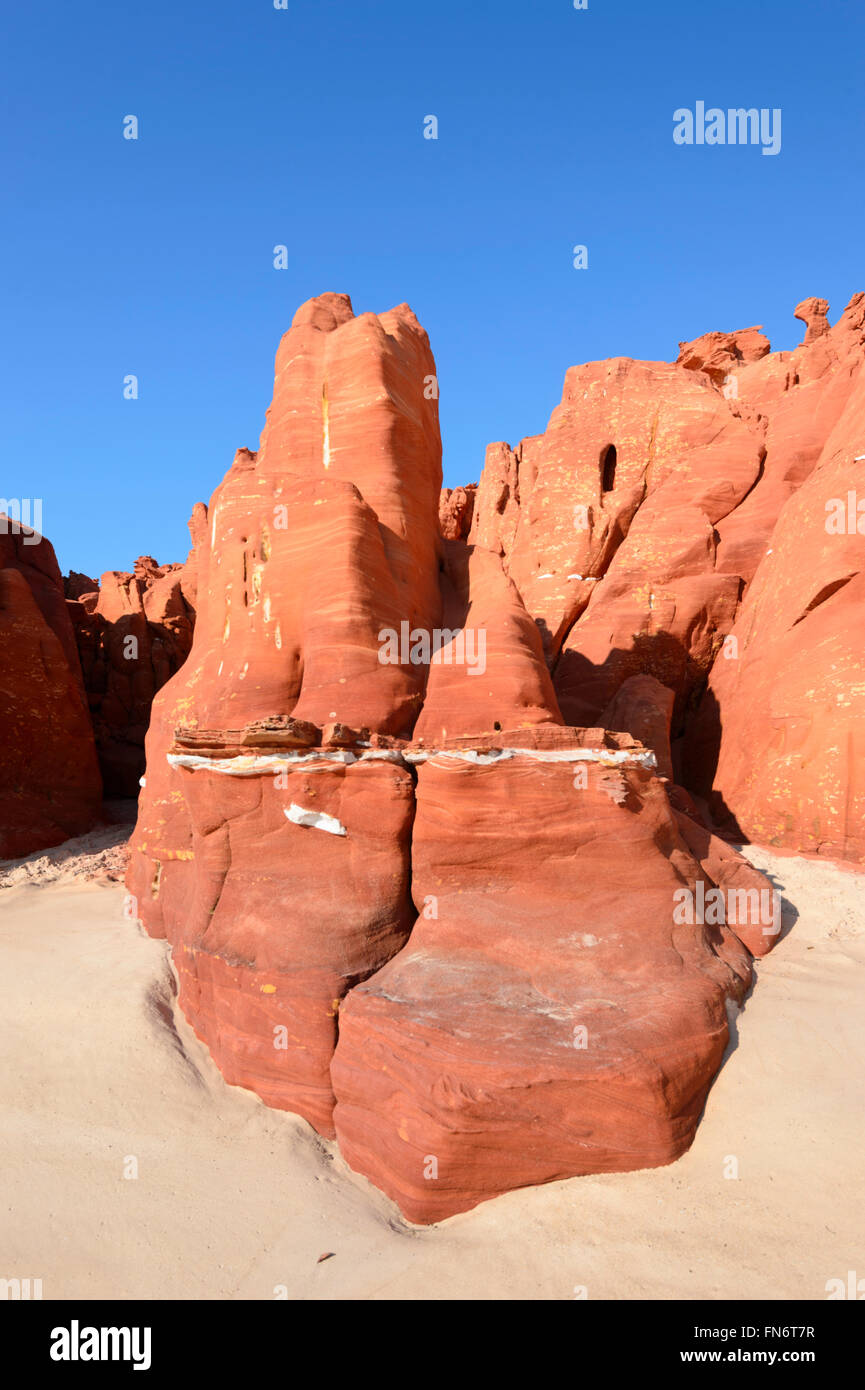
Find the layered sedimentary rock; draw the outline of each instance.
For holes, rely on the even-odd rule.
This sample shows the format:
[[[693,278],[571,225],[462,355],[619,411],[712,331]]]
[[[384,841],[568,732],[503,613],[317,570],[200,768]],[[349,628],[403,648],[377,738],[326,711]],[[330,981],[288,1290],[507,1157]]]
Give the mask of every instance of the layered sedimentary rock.
[[[101,584],[75,572],[66,579],[66,598],[82,667],[106,797],[136,797],[145,763],[144,746],[154,695],[183,664],[191,645],[194,616],[193,566],[174,564],[160,566],[148,555],[135,562],[133,573],[110,571],[103,574]]]
[[[441,646],[431,659],[424,707],[414,729],[414,738],[420,745],[439,746],[454,738],[486,735],[507,728],[563,723],[544,656],[541,638],[515,587],[502,570],[498,557],[483,549],[445,540],[442,544],[441,593]]]
[[[690,783],[709,798],[715,820],[735,837],[842,858],[865,860],[865,515],[865,444],[865,374],[858,372],[851,396],[809,477],[786,503],[731,631],[732,659],[718,659],[686,744],[686,770]]]
[[[737,369],[728,403],[730,410],[749,420],[764,435],[766,454],[758,483],[744,501],[718,525],[718,569],[741,576],[746,588],[771,546],[772,534],[786,502],[813,472],[826,444],[851,399],[865,356],[865,295],[856,294],[832,330],[820,331],[792,352],[777,352],[758,362]],[[848,459],[852,487],[857,484],[855,459]]]
[[[625,679],[648,673],[675,691],[680,715],[692,691],[707,677],[721,637],[732,625],[740,588],[737,577],[716,571],[716,524],[743,499],[758,478],[764,445],[745,423],[732,416],[722,396],[692,373],[672,365],[618,360],[568,370],[564,394],[544,436],[524,441],[513,456],[492,445],[477,495],[472,540],[501,552],[506,570],[543,633],[562,714],[570,724],[595,724]]]
[[[687,1146],[728,1038],[726,1004],[748,988],[752,957],[777,939],[777,921],[732,923],[702,913],[702,899],[746,869],[702,824],[695,804],[670,784],[669,724],[707,674],[720,636],[733,624],[742,578],[715,571],[715,526],[756,484],[765,447],[761,432],[730,411],[706,375],[684,367],[618,362],[573,373],[551,438],[491,450],[472,516],[472,490],[442,495],[434,363],[426,336],[407,307],[355,317],[346,295],[325,295],[301,307],[277,354],[274,396],[257,453],[242,449],[210,501],[193,513],[198,612],[191,656],[155,698],[129,884],[148,932],[171,940],[182,1007],[227,1077],[336,1136],[350,1164],[393,1195],[411,1220],[434,1221],[515,1186],[580,1173],[669,1162]],[[572,643],[577,618],[592,611],[593,583],[607,585],[603,623],[629,641],[626,660],[594,673],[590,626]],[[633,637],[634,611],[654,613],[656,594],[677,647],[664,646],[657,628],[648,670]],[[654,537],[650,519],[674,504],[678,515]],[[658,586],[634,596],[654,565]],[[610,707],[621,731],[598,727]],[[646,420],[645,392],[658,397]]]
[[[447,540],[467,539],[471,529],[475,496],[477,490],[475,484],[452,489],[444,488],[441,493],[439,508],[439,523],[442,536]]]
[[[728,929],[672,923],[673,894],[701,874],[682,843],[662,785],[637,763],[605,766],[601,749],[599,762],[543,762],[527,751],[505,760],[460,761],[438,754],[420,767],[412,859],[412,889],[419,916],[405,950],[350,994],[340,1014],[340,1039],[332,1069],[339,1143],[348,1161],[391,1195],[410,1219],[425,1223],[469,1208],[494,1192],[583,1173],[626,1170],[671,1162],[687,1148],[728,1039],[725,999],[741,997],[750,979],[750,955]]]
[[[0,515],[0,783],[0,857],[19,857],[89,830],[98,816],[101,799],[101,782],[73,630],[66,609],[62,581],[52,546],[42,536]]]
[[[349,994],[340,1014],[340,1036],[332,1067],[335,1130],[346,1160],[391,1195],[410,1219],[424,1223],[468,1209],[494,1192],[583,1173],[618,1170],[670,1162],[687,1148],[728,1037],[726,999],[741,998],[751,979],[750,954],[729,928],[673,918],[677,892],[695,893],[697,880],[715,884],[688,850],[656,769],[656,758],[630,736],[564,727],[543,660],[542,644],[493,554],[476,548],[464,563],[465,623],[500,619],[483,674],[444,665],[431,667],[421,726],[434,745],[426,752],[419,734],[403,755],[417,766],[417,807],[412,837],[412,895],[418,916],[405,949]],[[458,589],[451,556],[444,587]],[[459,708],[462,736],[448,743]]]
[[[763,334],[760,325],[733,333],[711,332],[691,342],[681,342],[677,364],[689,370],[703,372],[717,385],[725,386],[733,382],[733,374],[744,365],[760,360],[771,352],[771,344]]]
[[[409,848],[414,809],[412,777],[406,767],[385,758],[335,752],[286,758],[261,751],[246,758],[202,759],[177,748],[171,761],[191,822],[189,871],[193,886],[171,933],[184,1011],[229,1081],[252,1088],[269,1104],[298,1112],[324,1134],[333,1135],[330,1063],[336,1041],[340,1005],[348,989],[387,961],[407,941],[414,915],[409,894]],[[150,887],[158,897],[159,880]]]
[[[562,716],[573,725],[625,719],[617,694],[636,676],[649,676],[674,695],[670,727],[674,775],[711,802],[730,834],[857,859],[863,854],[853,808],[860,798],[861,754],[851,729],[862,720],[861,682],[855,673],[857,588],[835,603],[839,626],[851,635],[831,631],[833,609],[818,612],[835,583],[850,584],[862,566],[855,534],[844,548],[821,535],[824,503],[862,488],[863,437],[857,407],[865,358],[865,296],[857,294],[832,328],[826,301],[811,297],[797,306],[795,315],[808,326],[804,343],[794,351],[774,353],[758,328],[711,334],[681,346],[676,365],[618,360],[569,369],[563,395],[545,433],[516,445],[491,444],[474,501],[471,541],[495,552],[541,632]],[[814,614],[809,631],[787,635],[806,610]],[[804,658],[819,673],[812,707]],[[758,726],[765,757],[755,763],[753,735]],[[790,613],[774,596],[790,591]],[[815,538],[806,548],[802,527]]]
[[[410,734],[422,706],[428,669],[398,652],[383,662],[381,633],[438,629],[440,616],[438,508],[442,467],[436,403],[423,389],[435,369],[427,337],[406,305],[385,314],[354,316],[347,296],[326,295],[300,308],[277,353],[274,396],[257,454],[242,449],[208,506],[193,516],[199,600],[193,649],[185,666],[157,697],[147,747],[146,786],[133,846],[130,884],[148,930],[171,938],[181,982],[181,1003],[227,1075],[252,1086],[270,1102],[300,1111],[327,1133],[333,1103],[328,1076],[341,998],[404,944],[413,915],[408,894],[410,829],[414,810],[411,775],[388,745]]]

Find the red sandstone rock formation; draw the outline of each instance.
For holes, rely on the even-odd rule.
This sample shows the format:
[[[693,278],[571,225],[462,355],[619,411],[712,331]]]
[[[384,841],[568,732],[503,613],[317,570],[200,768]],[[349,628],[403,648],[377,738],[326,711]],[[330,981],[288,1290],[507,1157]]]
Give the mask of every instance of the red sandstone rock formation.
[[[711,332],[689,343],[681,343],[677,364],[689,370],[704,372],[715,384],[726,385],[731,374],[741,366],[760,360],[771,352],[771,343],[762,333],[761,327],[757,326],[732,333]]]
[[[346,1160],[391,1195],[409,1219],[426,1223],[469,1208],[498,1191],[590,1172],[619,1171],[671,1162],[687,1148],[728,1038],[725,999],[740,999],[750,980],[750,955],[728,929],[673,924],[673,895],[701,873],[682,843],[662,785],[639,766],[537,761],[523,753],[504,762],[461,762],[440,754],[420,767],[412,856],[412,891],[419,914],[406,949],[351,993],[340,1013],[340,1038],[332,1069],[337,1137]],[[579,767],[587,772],[585,783],[574,784]]]
[[[563,398],[544,436],[524,441],[512,455],[506,446],[492,445],[477,496],[471,540],[498,551],[526,606],[542,630],[562,714],[570,724],[594,725],[628,676],[647,673],[676,692],[679,719],[693,691],[706,679],[721,638],[733,623],[741,581],[716,569],[717,524],[744,498],[757,481],[764,449],[762,439],[731,411],[709,382],[673,365],[616,360],[568,370]]]
[[[475,496],[477,489],[475,484],[453,489],[448,488],[442,489],[439,506],[439,517],[442,536],[448,540],[467,539],[471,528]]]
[[[718,524],[718,569],[739,575],[748,585],[771,544],[771,536],[785,503],[812,473],[831,434],[847,406],[865,356],[865,295],[855,294],[836,325],[810,345],[804,344],[792,352],[779,352],[738,370],[735,379],[736,395],[727,400],[730,409],[751,421],[764,437],[766,453],[758,482],[741,504]]]
[[[101,783],[73,631],[65,606],[62,580],[52,546],[36,533],[0,515],[0,796],[0,857],[19,857],[88,831],[97,818],[101,801]]]
[[[190,658],[154,699],[145,781],[128,882],[147,930],[171,940],[183,1008],[226,1076],[338,1138],[351,1164],[393,1195],[412,1220],[435,1221],[512,1187],[574,1174],[667,1163],[687,1147],[728,1037],[725,1004],[748,988],[751,957],[776,940],[777,926],[704,919],[693,903],[727,883],[768,884],[701,826],[687,797],[655,776],[658,759],[634,735],[653,738],[668,779],[670,718],[682,724],[735,617],[744,578],[717,569],[718,527],[758,483],[767,446],[760,423],[732,410],[705,371],[622,360],[569,371],[564,400],[544,438],[490,449],[467,540],[472,490],[442,496],[437,406],[424,389],[435,368],[426,337],[408,307],[355,317],[346,295],[325,295],[301,307],[277,354],[274,396],[257,454],[242,449],[209,504],[192,515],[199,609]],[[762,348],[749,340],[737,358],[760,364]]]
[[[659,775],[673,782],[674,778],[670,741],[670,731],[676,692],[648,675],[635,675],[624,680],[600,720],[605,729],[627,732],[655,753]]]
[[[251,777],[209,774],[218,754],[239,746],[264,753],[321,741],[321,728],[339,722],[377,740],[410,735],[423,702],[428,669],[401,656],[383,662],[383,634],[440,627],[438,508],[441,464],[436,401],[425,398],[424,380],[436,370],[425,334],[406,305],[385,314],[354,316],[347,296],[326,295],[301,307],[277,354],[274,396],[257,454],[242,450],[209,504],[193,516],[200,604],[191,656],[183,669],[157,698],[148,744],[146,789],[133,847],[130,883],[149,931],[166,933],[175,945],[184,1007],[226,1073],[253,1086],[272,1103],[296,1109],[328,1133],[333,1102],[328,1076],[340,1000],[356,982],[378,968],[406,939],[413,915],[408,894],[410,828],[414,810],[411,777],[396,755],[361,758],[336,746],[279,764],[258,764]],[[165,757],[188,758],[189,730],[211,730],[207,764],[168,764]],[[285,1048],[274,1050],[274,1028],[286,1027]],[[225,1016],[224,997],[232,999],[232,1023]],[[188,742],[174,742],[178,725]]]
[[[784,506],[729,636],[736,645],[730,658],[716,661],[696,722],[688,734],[686,768],[691,785],[710,798],[714,816],[731,834],[764,843],[856,860],[865,859],[865,721],[863,717],[863,651],[865,647],[865,460],[856,457],[865,451],[865,372],[857,371],[847,405],[830,434],[813,471]],[[817,347],[832,340],[830,335],[818,340]]]
[[[828,320],[829,304],[827,300],[821,298],[811,297],[798,305],[795,310],[795,317],[806,324],[807,330],[802,345],[807,346],[830,331]]]
[[[91,712],[106,797],[136,798],[145,764],[144,743],[154,695],[180,667],[190,650],[194,617],[192,586],[183,564],[160,566],[148,555],[136,561],[133,574],[114,571],[104,573],[101,584],[75,572],[66,579],[66,594]]]
[[[608,722],[612,705],[631,677],[649,675],[674,694],[671,731],[674,768],[711,803],[731,834],[852,858],[862,858],[861,832],[855,829],[862,754],[854,731],[861,721],[861,699],[853,669],[857,647],[856,584],[862,539],[827,545],[823,527],[830,484],[839,499],[861,484],[864,441],[858,406],[865,355],[865,296],[858,294],[831,329],[826,301],[811,299],[797,306],[796,315],[808,325],[804,343],[793,352],[772,353],[758,329],[708,334],[681,348],[676,366],[618,360],[569,369],[562,401],[543,436],[490,446],[475,500],[470,541],[495,551],[542,634],[562,716],[571,724]],[[810,630],[786,637],[804,613],[822,605],[840,583],[853,587],[811,622]],[[821,675],[809,685],[802,659],[806,655]],[[791,591],[791,613],[777,605],[778,591]],[[831,619],[837,613],[840,630],[832,636]]]

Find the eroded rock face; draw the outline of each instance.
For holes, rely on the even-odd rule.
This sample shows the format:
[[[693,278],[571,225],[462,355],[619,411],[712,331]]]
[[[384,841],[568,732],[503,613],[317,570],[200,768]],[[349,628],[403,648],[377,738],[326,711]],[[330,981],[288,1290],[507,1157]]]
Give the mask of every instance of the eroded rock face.
[[[795,310],[795,317],[806,324],[807,329],[803,344],[807,346],[830,331],[828,320],[829,304],[827,300],[821,298],[811,297],[800,303]]]
[[[412,1221],[427,1222],[465,1210],[497,1191],[583,1174],[670,1163],[690,1145],[706,1093],[729,1038],[724,999],[741,997],[750,979],[750,955],[728,930],[672,923],[673,894],[701,873],[683,845],[661,784],[640,766],[538,761],[525,752],[501,763],[475,764],[438,755],[420,767],[412,855],[412,889],[419,916],[406,949],[351,993],[340,1014],[340,1038],[332,1069],[337,1137],[347,1161],[390,1194]],[[573,785],[578,768],[586,770],[585,785]]]
[[[702,897],[734,878],[742,861],[702,828],[695,805],[657,776],[658,758],[633,732],[656,738],[666,775],[674,704],[684,711],[735,618],[742,577],[716,572],[716,524],[754,488],[766,448],[762,431],[731,410],[706,376],[673,365],[620,362],[573,370],[548,437],[491,449],[470,525],[470,488],[442,497],[434,363],[425,334],[407,307],[356,317],[345,295],[324,295],[301,307],[277,354],[274,396],[258,451],[241,450],[211,501],[192,515],[198,614],[190,658],[156,695],[128,884],[149,933],[169,938],[180,983],[180,1004],[226,1076],[337,1137],[350,1163],[391,1194],[413,1221],[435,1221],[513,1187],[575,1174],[668,1163],[687,1147],[728,1038],[726,1004],[746,990],[759,941],[702,912]],[[611,631],[628,659],[609,661]],[[602,618],[574,634],[597,602]],[[598,727],[608,707],[620,730]],[[652,639],[646,663],[640,624]]]
[[[605,729],[627,732],[639,742],[654,751],[659,775],[673,782],[674,778],[670,739],[670,730],[675,700],[675,692],[649,675],[636,675],[624,680],[600,721]]]
[[[133,573],[110,571],[102,575],[101,584],[73,572],[65,582],[68,607],[81,662],[106,797],[136,798],[145,764],[144,743],[154,696],[183,663],[190,649],[194,622],[193,567],[176,564],[160,566],[151,556],[142,556],[135,564]]]
[[[803,300],[795,314],[808,325],[804,343],[793,352],[773,353],[758,328],[711,334],[683,345],[675,366],[619,359],[568,370],[563,396],[544,435],[490,447],[475,499],[471,541],[495,552],[541,632],[561,714],[569,725],[608,723],[620,693],[636,676],[648,676],[673,693],[670,733],[674,774],[711,803],[729,833],[858,860],[863,854],[851,807],[858,803],[861,756],[849,730],[863,718],[860,684],[851,667],[856,641],[832,629],[832,616],[855,632],[856,575],[861,572],[860,536],[826,546],[824,505],[862,487],[863,433],[857,406],[865,357],[865,296],[857,294],[832,328],[826,300]],[[819,673],[812,707],[803,662],[806,654]],[[811,631],[786,635],[808,609]],[[822,607],[841,582],[851,590],[831,607]],[[789,613],[775,600],[778,592],[796,594]],[[756,729],[764,758],[753,760]]]
[[[414,917],[409,892],[409,855],[414,806],[412,777],[407,767],[388,760],[286,759],[263,757],[255,775],[232,772],[235,759],[195,766],[178,748],[173,766],[191,821],[190,897],[171,934],[184,1011],[229,1081],[255,1090],[268,1104],[301,1114],[322,1134],[333,1136],[330,1070],[341,1004],[352,984],[374,972],[406,943]]]
[[[813,472],[827,442],[848,405],[865,356],[865,295],[855,294],[833,329],[791,352],[779,352],[737,370],[729,408],[751,422],[762,434],[767,449],[759,481],[740,505],[718,524],[718,570],[739,575],[747,588],[771,545],[772,534],[786,502]]]
[[[53,548],[42,536],[0,515],[0,813],[0,857],[20,857],[88,831],[96,823],[101,802],[101,782],[74,635],[65,604],[63,585]]]
[[[442,484],[436,400],[424,392],[435,367],[425,334],[408,308],[354,317],[347,296],[326,295],[301,307],[277,354],[274,396],[258,453],[242,449],[208,507],[198,506],[192,520],[198,582],[198,613],[192,652],[184,668],[157,696],[148,740],[146,785],[133,846],[130,885],[148,929],[172,940],[181,981],[181,1003],[227,1075],[252,1086],[270,1102],[301,1111],[323,1132],[331,1133],[329,1068],[341,998],[404,944],[413,916],[407,891],[413,798],[411,776],[390,744],[410,735],[423,703],[428,668],[398,650],[413,630],[436,631],[440,618],[438,502]],[[253,760],[251,776],[235,775],[244,758]],[[284,1047],[274,1048],[274,1029],[285,1025]],[[389,632],[395,659],[383,660]],[[261,877],[264,864],[272,861],[282,866]]]
[[[865,625],[865,459],[856,459],[865,449],[865,374],[859,371],[850,397],[810,476],[787,500],[731,631],[735,658],[716,661],[699,713],[686,739],[686,769],[690,782],[709,799],[716,821],[738,838],[854,860],[865,859],[865,692],[862,681]]]
[[[760,360],[771,352],[771,344],[763,334],[760,325],[732,333],[712,332],[689,343],[681,342],[677,364],[689,370],[703,372],[716,384],[725,385],[733,372],[742,365]]]
[[[647,673],[676,692],[679,718],[692,693],[707,676],[721,639],[733,623],[741,581],[716,569],[717,524],[744,498],[758,479],[764,450],[762,439],[732,412],[708,380],[675,366],[618,359],[568,370],[563,398],[544,436],[523,441],[514,455],[493,445],[478,490],[472,539],[500,552],[506,570],[542,631],[562,715],[572,725],[594,725],[628,676]]]
[[[453,489],[445,488],[441,493],[439,508],[439,517],[442,536],[448,540],[467,539],[471,528],[476,490],[476,484]]]

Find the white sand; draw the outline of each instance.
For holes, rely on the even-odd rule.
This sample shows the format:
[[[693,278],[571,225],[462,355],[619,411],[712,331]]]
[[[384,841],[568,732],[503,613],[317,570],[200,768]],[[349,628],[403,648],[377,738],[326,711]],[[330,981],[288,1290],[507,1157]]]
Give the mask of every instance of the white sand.
[[[122,916],[123,888],[84,880],[78,859],[59,878],[35,871],[0,891],[0,1121],[0,1278],[42,1278],[44,1298],[272,1298],[280,1285],[291,1299],[570,1299],[584,1285],[590,1298],[826,1298],[825,1282],[853,1270],[865,1278],[865,1185],[862,1178],[864,1096],[865,875],[753,849],[751,859],[774,875],[799,920],[759,968],[759,980],[738,1021],[738,1038],[714,1087],[692,1151],[668,1169],[577,1179],[507,1195],[433,1229],[409,1228],[383,1196],[346,1168],[335,1149],[295,1117],[267,1110],[254,1096],[226,1085],[175,1009],[164,943],[151,941]],[[738,1158],[739,1180],[724,1179],[725,1160]],[[123,1178],[125,1156],[137,1158],[138,1178]]]

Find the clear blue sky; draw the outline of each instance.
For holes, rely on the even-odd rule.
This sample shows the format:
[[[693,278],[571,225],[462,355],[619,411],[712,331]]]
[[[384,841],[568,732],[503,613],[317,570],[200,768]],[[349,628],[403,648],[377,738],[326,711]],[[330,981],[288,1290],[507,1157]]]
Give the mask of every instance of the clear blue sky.
[[[271,392],[273,353],[299,302],[326,289],[350,292],[357,313],[408,301],[430,334],[439,372],[446,483],[477,480],[486,443],[543,431],[570,364],[616,355],[672,359],[680,339],[761,322],[778,349],[801,341],[793,305],[813,293],[830,299],[833,320],[865,281],[864,79],[865,9],[860,0],[591,0],[583,13],[566,0],[296,0],[276,11],[271,0],[147,0],[73,4],[52,1],[5,5],[1,135],[6,209],[2,224],[4,453],[0,495],[44,498],[43,526],[65,570],[128,569],[142,551],[165,561],[185,558],[193,502],[208,499],[240,445],[256,446]],[[673,112],[702,100],[710,106],[783,109],[783,145],[777,158],[750,147],[678,147],[673,142]],[[141,120],[138,142],[122,139],[122,119],[132,113]],[[572,268],[572,246],[589,246],[589,270]],[[125,374],[139,376],[140,399],[123,401]],[[272,247],[288,245],[290,268],[274,270]],[[423,117],[438,116],[439,140],[423,139]]]

